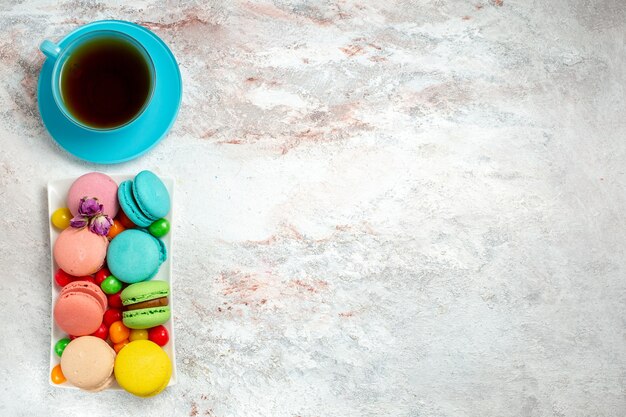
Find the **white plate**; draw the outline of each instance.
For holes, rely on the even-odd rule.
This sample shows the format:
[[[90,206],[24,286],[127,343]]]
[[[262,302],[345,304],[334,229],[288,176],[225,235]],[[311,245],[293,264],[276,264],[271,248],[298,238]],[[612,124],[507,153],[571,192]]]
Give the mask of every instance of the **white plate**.
[[[162,264],[158,273],[153,279],[167,281],[170,285],[169,303],[171,311],[171,319],[164,325],[169,333],[170,340],[163,348],[171,360],[172,364],[172,375],[168,386],[176,384],[177,380],[175,353],[175,339],[173,325],[174,309],[173,282],[171,262],[172,252],[172,237],[174,226],[169,233],[162,238],[167,250],[167,260]],[[52,249],[55,241],[61,232],[49,223],[50,236],[52,297],[51,298],[51,332],[50,355],[50,372],[60,361],[54,350],[55,343],[60,339],[69,336],[56,325],[53,316],[53,308],[61,288],[55,283],[54,276],[58,268],[53,256]],[[76,178],[54,180],[48,183],[48,204],[49,218],[56,209],[66,207],[66,198],[70,187]],[[161,178],[169,192],[172,203],[172,209],[166,218],[173,225],[172,215],[174,204],[174,181],[169,178]],[[133,179],[135,175],[112,175],[111,177],[119,184],[124,180]],[[74,389],[79,389],[67,382],[61,384],[54,384],[48,375],[50,384],[56,387]],[[115,390],[121,390],[116,381],[110,389]]]

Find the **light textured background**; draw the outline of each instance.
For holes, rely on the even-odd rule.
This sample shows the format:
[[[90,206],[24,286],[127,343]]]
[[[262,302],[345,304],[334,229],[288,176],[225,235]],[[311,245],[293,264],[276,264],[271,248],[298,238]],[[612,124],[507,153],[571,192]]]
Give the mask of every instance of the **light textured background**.
[[[4,1],[0,2],[0,322],[0,416],[60,415],[121,416],[141,415],[314,417],[319,416],[626,416],[625,150],[626,4],[620,0],[529,0],[305,2],[164,2]],[[174,260],[179,384],[153,399],[140,400],[123,393],[88,394],[51,388],[48,384],[50,285],[45,184],[49,178],[76,176],[90,170],[130,174],[145,168],[177,178]],[[108,17],[136,21],[155,31],[170,45],[180,62],[185,90],[180,116],[168,138],[146,156],[124,165],[100,166],[82,163],[60,150],[47,135],[37,113],[35,89],[42,58],[36,47],[43,38],[57,39],[81,24]]]

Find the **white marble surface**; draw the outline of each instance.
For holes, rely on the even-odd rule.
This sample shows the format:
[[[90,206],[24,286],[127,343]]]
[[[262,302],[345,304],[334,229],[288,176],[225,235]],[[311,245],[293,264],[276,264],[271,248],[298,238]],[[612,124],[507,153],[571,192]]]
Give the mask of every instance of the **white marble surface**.
[[[276,1],[272,3],[143,0],[134,2],[36,1],[0,1],[0,287],[2,332],[0,339],[0,415],[176,416],[626,416],[625,145],[626,5],[620,0],[337,1]],[[97,170],[113,173],[135,172],[147,168],[177,179],[174,262],[179,383],[154,399],[140,400],[123,393],[88,394],[56,389],[47,385],[50,308],[49,255],[45,193],[46,180]],[[151,28],[171,46],[181,65],[185,91],[180,116],[168,138],[147,155],[124,165],[98,166],[80,162],[58,149],[41,126],[34,91],[42,58],[36,47],[43,38],[57,39],[80,24],[104,18],[130,19]]]

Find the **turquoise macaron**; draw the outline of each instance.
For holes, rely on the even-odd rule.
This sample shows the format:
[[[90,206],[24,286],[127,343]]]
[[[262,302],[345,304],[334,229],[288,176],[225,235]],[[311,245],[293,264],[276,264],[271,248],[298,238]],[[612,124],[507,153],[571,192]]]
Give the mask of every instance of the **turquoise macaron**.
[[[144,214],[139,208],[134,198],[132,190],[133,184],[131,180],[127,180],[122,182],[118,188],[118,199],[119,203],[127,217],[137,226],[147,228],[154,222]]]
[[[151,171],[144,170],[135,176],[134,181],[128,180],[121,183],[118,189],[118,198],[120,206],[129,219],[138,226],[143,227],[148,227],[155,221],[166,216],[169,212],[171,207],[170,197],[166,187],[159,177]]]
[[[107,250],[107,265],[111,273],[121,281],[127,283],[134,283],[149,280],[157,274],[161,264],[167,259],[167,252],[164,243],[143,230],[133,229],[128,229],[116,236],[110,243]]]

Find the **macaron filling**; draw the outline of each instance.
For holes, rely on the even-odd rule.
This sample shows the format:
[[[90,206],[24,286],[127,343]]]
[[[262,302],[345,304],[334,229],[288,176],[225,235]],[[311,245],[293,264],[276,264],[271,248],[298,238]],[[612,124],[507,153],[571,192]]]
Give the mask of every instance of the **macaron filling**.
[[[125,306],[127,311],[148,308],[162,307],[168,305],[168,297],[162,297],[154,299],[145,301]]]

